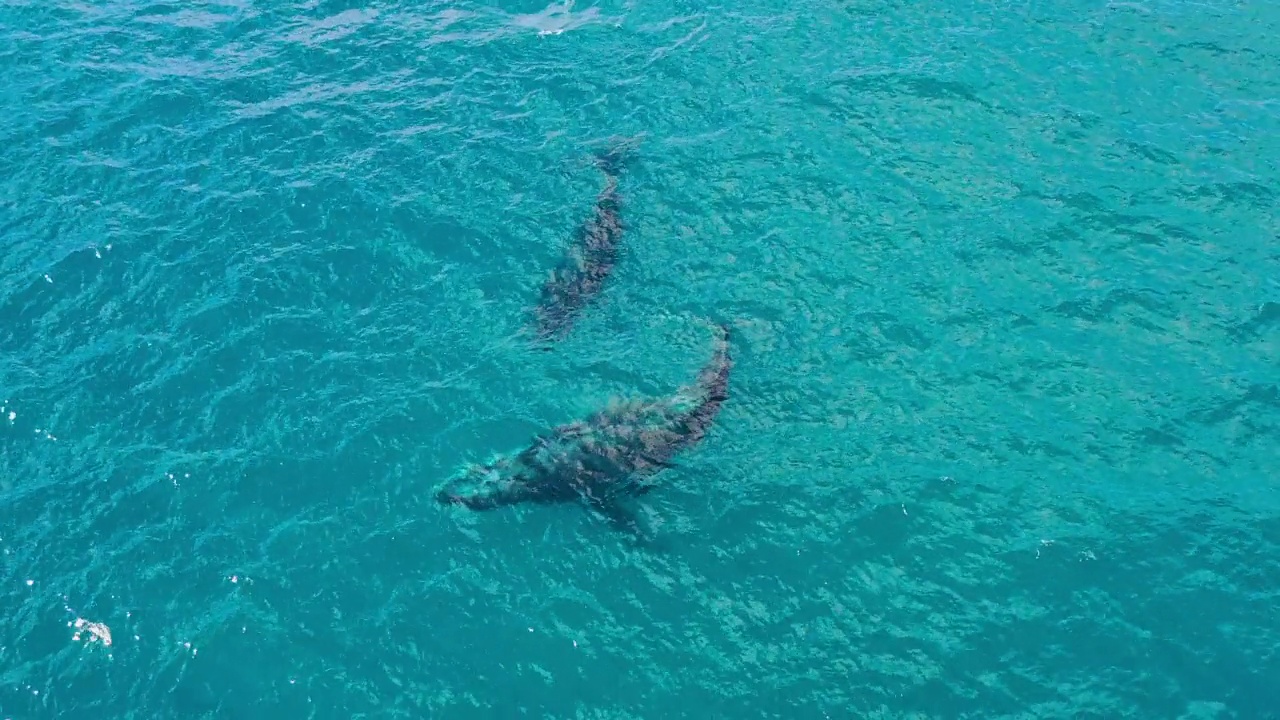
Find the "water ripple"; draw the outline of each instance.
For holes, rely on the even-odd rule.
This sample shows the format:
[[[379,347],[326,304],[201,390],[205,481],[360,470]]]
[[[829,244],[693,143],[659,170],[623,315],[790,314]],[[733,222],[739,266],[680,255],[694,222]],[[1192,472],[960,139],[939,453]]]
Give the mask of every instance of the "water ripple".
[[[1268,478],[1279,464],[1277,166],[1280,14],[1265,5],[1218,6],[1172,1],[1038,7],[864,1],[793,6],[602,3],[59,2],[0,2],[0,144],[0,606],[0,717],[636,716],[834,717],[838,715],[1264,717],[1274,708],[1280,493]],[[447,473],[620,397],[666,395],[690,379],[707,353],[704,318],[733,324],[737,365],[720,423],[638,509],[659,542],[639,549],[577,507],[540,507],[477,515],[436,506],[431,490]],[[522,335],[539,286],[601,187],[589,151],[616,136],[643,139],[622,181],[627,244],[608,291],[555,352],[533,352]]]

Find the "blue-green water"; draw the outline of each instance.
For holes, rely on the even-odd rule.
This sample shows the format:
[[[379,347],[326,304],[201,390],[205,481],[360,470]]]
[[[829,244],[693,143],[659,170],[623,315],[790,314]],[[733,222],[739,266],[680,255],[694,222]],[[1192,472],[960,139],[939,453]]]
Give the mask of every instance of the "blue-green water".
[[[1280,718],[1280,9],[1269,3],[746,2],[458,3],[1,1],[0,25],[0,718],[827,718]],[[436,505],[431,492],[454,469],[622,397],[666,395],[690,379],[712,350],[705,317],[735,328],[733,391],[712,432],[641,503],[658,542],[644,548],[572,505],[474,513]],[[644,138],[624,179],[626,249],[608,290],[554,352],[531,351],[521,334],[541,285],[602,184],[588,151],[613,136]],[[76,619],[106,625],[113,641],[105,645]]]

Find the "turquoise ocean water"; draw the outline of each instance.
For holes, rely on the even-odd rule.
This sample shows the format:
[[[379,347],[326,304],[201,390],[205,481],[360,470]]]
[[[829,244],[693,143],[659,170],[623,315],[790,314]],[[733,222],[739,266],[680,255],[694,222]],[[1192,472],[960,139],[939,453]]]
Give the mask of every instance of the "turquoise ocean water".
[[[656,2],[91,2],[0,0],[0,718],[1280,718],[1280,5],[1258,2],[975,3],[968,0],[702,3]],[[667,395],[691,378],[713,349],[707,318],[734,327],[732,393],[712,432],[641,503],[656,543],[641,547],[577,507],[522,507],[481,514],[437,505],[431,493],[455,469],[620,398]],[[539,353],[521,336],[540,286],[603,184],[588,155],[614,136],[641,139],[635,162],[621,178],[627,236],[613,282],[563,343]]]

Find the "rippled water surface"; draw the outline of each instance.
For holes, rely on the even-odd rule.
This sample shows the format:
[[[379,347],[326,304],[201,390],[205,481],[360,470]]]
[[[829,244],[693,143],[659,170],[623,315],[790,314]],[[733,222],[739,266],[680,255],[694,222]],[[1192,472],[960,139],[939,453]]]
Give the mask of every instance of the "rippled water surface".
[[[1280,8],[1266,2],[761,2],[451,3],[0,1],[0,718],[191,718],[654,717],[1277,718],[1280,710]],[[707,319],[733,327],[731,395],[713,429],[638,505],[655,542],[641,545],[577,506],[519,507],[482,513],[437,505],[433,491],[453,471],[624,397],[664,397],[691,380],[713,349]],[[590,154],[614,138],[637,139],[636,157],[620,178],[625,246],[609,284],[563,342],[540,352],[524,334],[541,286],[603,185]]]

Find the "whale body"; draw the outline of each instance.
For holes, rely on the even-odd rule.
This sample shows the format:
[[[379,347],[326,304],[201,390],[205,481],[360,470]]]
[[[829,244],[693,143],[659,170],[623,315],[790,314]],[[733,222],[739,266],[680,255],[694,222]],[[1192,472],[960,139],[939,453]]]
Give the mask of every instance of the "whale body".
[[[534,310],[534,333],[541,341],[556,341],[564,338],[588,305],[594,301],[604,288],[617,262],[624,228],[621,219],[621,204],[618,189],[618,181],[627,153],[624,147],[617,147],[596,157],[596,165],[605,174],[605,186],[597,196],[592,216],[579,225],[562,264],[553,271],[543,286],[539,303]]]
[[[560,503],[583,502],[619,526],[637,530],[634,518],[622,501],[648,492],[655,486],[647,481],[657,472],[670,466],[676,454],[705,438],[728,395],[728,380],[732,365],[728,327],[719,324],[716,348],[710,361],[701,370],[695,382],[667,399],[621,402],[582,420],[564,424],[534,438],[529,446],[486,463],[469,465],[445,482],[436,495],[440,503],[461,505],[474,510],[488,510],[521,503]]]

